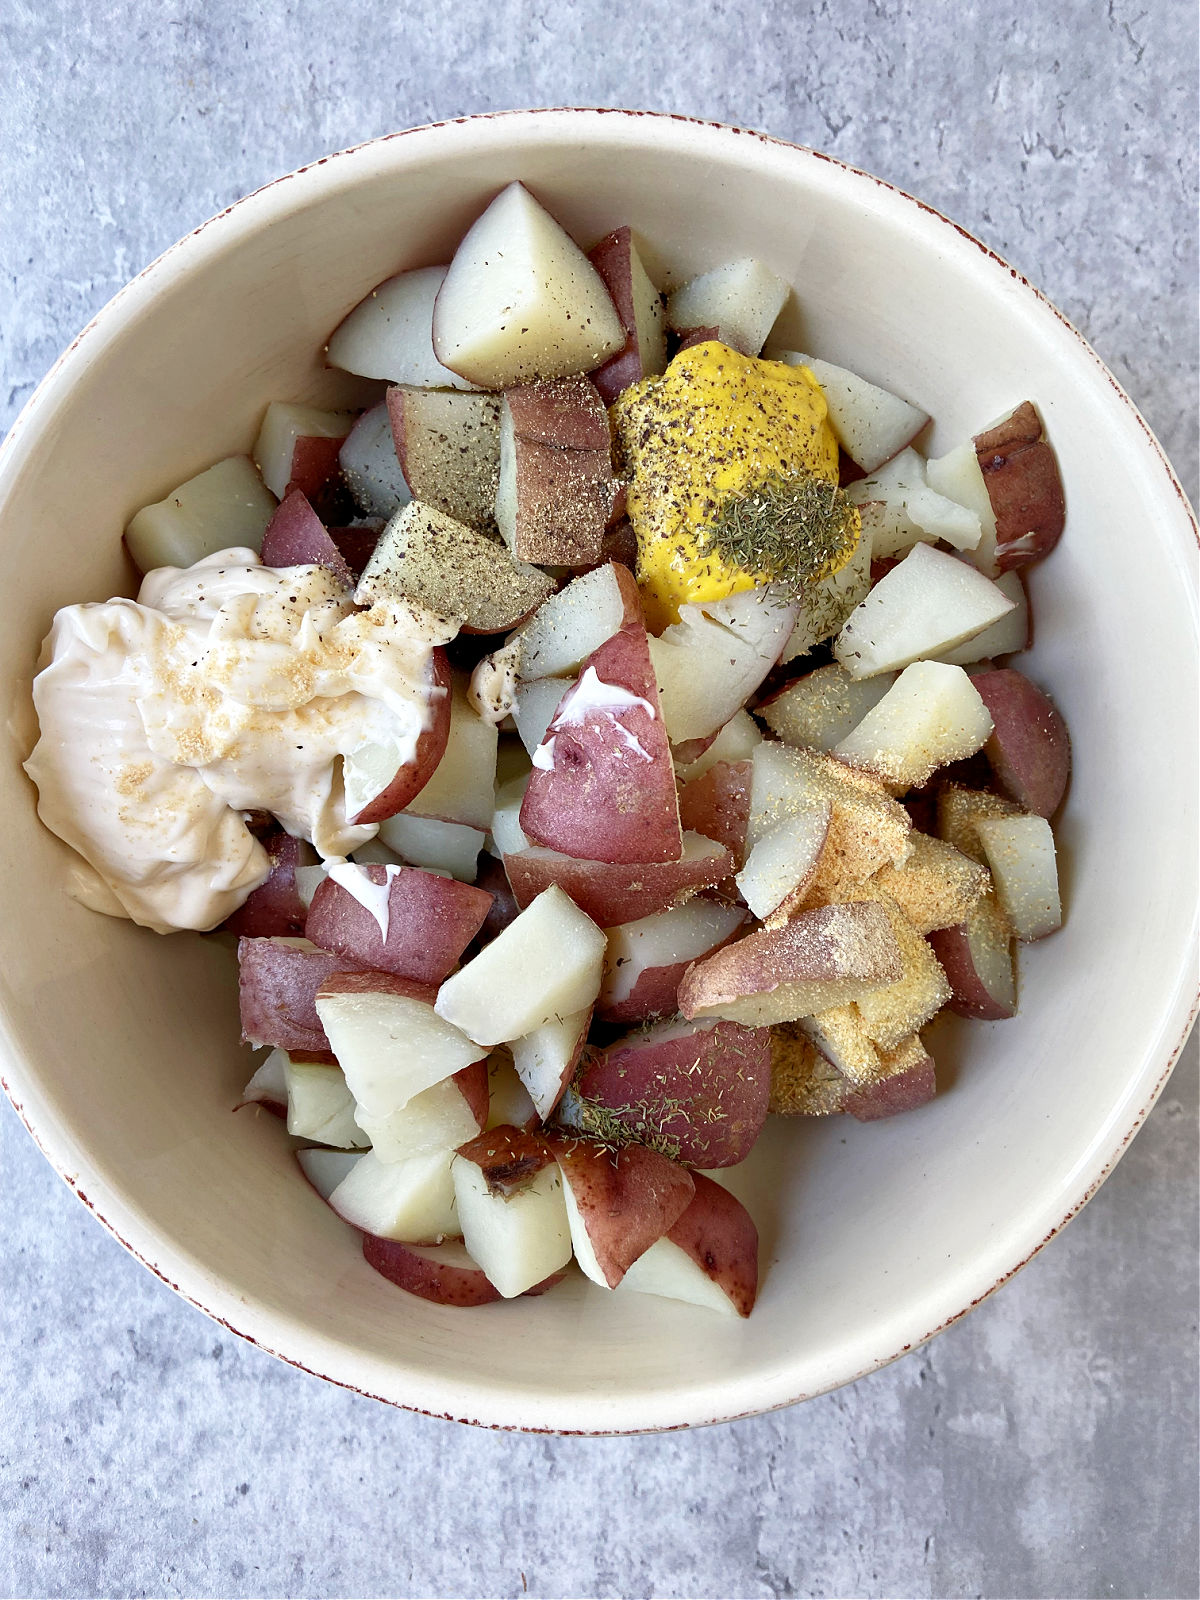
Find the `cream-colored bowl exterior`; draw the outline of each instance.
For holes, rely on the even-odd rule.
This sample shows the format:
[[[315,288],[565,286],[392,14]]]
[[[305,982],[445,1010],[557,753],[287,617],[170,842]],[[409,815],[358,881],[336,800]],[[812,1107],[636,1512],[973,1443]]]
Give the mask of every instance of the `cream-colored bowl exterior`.
[[[7,699],[0,800],[7,821],[0,950],[0,1045],[5,1086],[50,1160],[114,1232],[173,1287],[234,1330],[312,1372],[407,1407],[497,1426],[609,1433],[696,1424],[776,1407],[847,1382],[915,1346],[1002,1283],[1096,1190],[1155,1100],[1187,1028],[1195,994],[1196,871],[1195,528],[1179,488],[1144,422],[1087,345],[1018,274],[928,207],[821,155],[751,134],[662,116],[567,110],[471,119],[400,134],[325,160],[261,190],[184,239],[117,296],[62,358],[25,409],[0,455],[0,520],[7,604],[0,646]],[[249,447],[267,401],[353,399],[354,383],[322,370],[321,345],[343,314],[388,273],[443,260],[497,188],[519,176],[585,244],[626,222],[646,241],[650,268],[677,280],[740,252],[761,257],[796,286],[794,342],[893,386],[937,417],[931,449],[945,449],[1028,395],[1038,401],[1061,463],[1070,512],[1062,546],[1030,579],[1038,630],[1030,668],[1061,704],[1073,734],[1076,773],[1060,830],[1068,919],[1064,933],[1022,954],[1021,1015],[1007,1024],[939,1024],[934,1036],[944,1094],[895,1123],[772,1127],[740,1181],[762,1228],[763,1293],[749,1322],[569,1281],[548,1297],[462,1312],[406,1297],[364,1266],[356,1237],[300,1181],[279,1123],[252,1110],[230,1114],[250,1058],[238,1045],[233,958],[218,940],[154,935],[83,911],[63,893],[66,855],[40,828],[19,762],[29,740],[28,682],[54,608],[130,588],[119,539],[129,513],[221,455]]]

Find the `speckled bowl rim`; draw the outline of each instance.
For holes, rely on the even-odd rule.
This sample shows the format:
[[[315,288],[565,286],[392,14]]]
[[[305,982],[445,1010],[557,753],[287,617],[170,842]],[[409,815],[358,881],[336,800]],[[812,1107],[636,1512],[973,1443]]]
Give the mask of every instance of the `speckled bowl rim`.
[[[281,1316],[230,1291],[225,1283],[159,1231],[152,1219],[93,1171],[86,1148],[39,1090],[37,1068],[21,1056],[7,1018],[0,1014],[0,1083],[38,1146],[58,1173],[121,1244],[173,1290],[221,1326],[286,1363],[345,1388],[415,1412],[493,1428],[596,1436],[636,1434],[707,1425],[784,1408],[854,1381],[894,1361],[947,1328],[1009,1281],[1086,1205],[1119,1161],[1169,1079],[1200,1009],[1200,932],[1195,925],[1159,1029],[1148,1044],[1128,1097],[1137,1109],[1104,1132],[1072,1170],[1073,1184],[1046,1198],[1041,1218],[1029,1228],[1023,1249],[999,1271],[954,1274],[953,1282],[966,1288],[946,1293],[947,1315],[888,1352],[812,1391],[765,1379],[761,1403],[734,1411],[694,1394],[679,1397],[677,1419],[643,1426],[550,1427],[494,1418],[519,1409],[519,1395],[464,1391],[461,1410],[439,1410],[376,1393],[343,1375],[347,1364],[345,1348],[315,1335],[299,1319]],[[336,187],[344,162],[367,161],[402,140],[436,137],[440,154],[461,137],[465,150],[490,123],[525,123],[548,143],[583,138],[605,118],[650,119],[665,143],[675,128],[728,149],[737,141],[786,152],[799,163],[820,162],[838,170],[850,183],[875,186],[922,214],[932,236],[943,228],[981,253],[985,271],[1004,275],[1067,331],[1136,421],[1161,468],[1163,492],[1178,497],[1194,543],[1200,542],[1194,513],[1161,446],[1135,405],[1086,340],[1048,299],[988,246],[928,204],[883,180],[819,151],[738,127],[673,114],[606,108],[556,107],[488,113],[431,123],[361,143],[285,174],[218,213],[167,249],[110,300],[63,352],[23,408],[0,447],[0,514],[9,488],[38,448],[80,370],[118,340],[162,286],[280,216],[319,199],[326,187]]]

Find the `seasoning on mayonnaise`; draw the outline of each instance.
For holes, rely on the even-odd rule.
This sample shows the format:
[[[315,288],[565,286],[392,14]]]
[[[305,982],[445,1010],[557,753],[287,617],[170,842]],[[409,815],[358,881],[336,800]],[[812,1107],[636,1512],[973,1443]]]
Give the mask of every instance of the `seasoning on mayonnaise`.
[[[86,902],[160,931],[215,928],[266,878],[270,863],[242,814],[268,810],[291,833],[311,840],[323,857],[344,857],[377,833],[376,824],[355,825],[352,819],[379,790],[378,772],[396,773],[411,758],[432,714],[432,650],[454,631],[424,610],[386,601],[358,611],[344,589],[321,566],[266,568],[250,549],[229,549],[183,569],[168,567],[147,573],[137,598],[65,607],[56,616],[32,690],[42,736],[25,766],[38,790],[41,820],[88,862],[103,886],[86,895]]]

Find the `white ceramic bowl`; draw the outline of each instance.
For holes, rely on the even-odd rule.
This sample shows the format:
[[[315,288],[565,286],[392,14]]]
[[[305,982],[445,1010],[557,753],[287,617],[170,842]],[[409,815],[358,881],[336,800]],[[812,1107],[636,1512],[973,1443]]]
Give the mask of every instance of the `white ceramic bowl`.
[[[267,187],[195,231],[125,288],[66,353],[27,406],[0,456],[0,527],[8,604],[0,651],[9,698],[0,798],[8,834],[0,932],[0,1023],[6,1088],[52,1163],[122,1241],[180,1293],[247,1338],[313,1373],[411,1408],[503,1427],[611,1432],[693,1425],[776,1407],[847,1382],[922,1342],[1002,1283],[1088,1199],[1121,1154],[1162,1087],[1187,1028],[1195,994],[1195,527],[1178,485],[1142,419],[1086,344],[1016,272],[930,208],[821,155],[732,129],[630,113],[559,111],[472,119],[390,137],[316,164]],[[489,196],[520,176],[584,242],[628,221],[650,245],[650,266],[683,277],[738,252],[762,257],[797,286],[797,343],[897,387],[937,417],[933,449],[944,449],[1027,395],[1039,403],[1062,466],[1070,514],[1062,546],[1031,578],[1038,633],[1031,669],[1059,701],[1073,732],[1076,774],[1060,831],[1069,913],[1065,932],[1022,956],[1021,1016],[1009,1023],[939,1025],[936,1046],[945,1092],[934,1104],[892,1123],[772,1127],[742,1181],[763,1233],[763,1294],[748,1323],[569,1282],[547,1298],[459,1312],[406,1297],[364,1266],[356,1237],[301,1184],[278,1122],[229,1110],[246,1076],[230,956],[212,940],[161,937],[84,912],[61,891],[66,857],[35,821],[33,792],[18,767],[29,733],[28,680],[55,607],[129,589],[119,536],[130,512],[221,455],[247,448],[269,399],[341,400],[348,381],[321,369],[326,335],[372,284],[401,267],[442,261]]]

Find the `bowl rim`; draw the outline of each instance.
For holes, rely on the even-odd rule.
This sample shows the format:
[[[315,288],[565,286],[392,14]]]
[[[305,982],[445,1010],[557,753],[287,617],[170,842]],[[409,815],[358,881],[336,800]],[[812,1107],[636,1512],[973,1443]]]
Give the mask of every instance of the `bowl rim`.
[[[358,1384],[347,1373],[356,1358],[339,1342],[233,1292],[198,1260],[160,1231],[152,1218],[90,1165],[86,1147],[39,1090],[37,1069],[22,1057],[6,1016],[0,1011],[0,1083],[32,1137],[52,1166],[119,1243],[184,1299],[232,1333],[292,1366],[345,1388],[416,1413],[519,1432],[604,1436],[659,1432],[726,1421],[780,1409],[853,1382],[894,1361],[953,1324],[1012,1278],[1086,1205],[1112,1171],[1154,1105],[1178,1060],[1200,1008],[1198,915],[1160,1024],[1123,1098],[1064,1183],[1042,1206],[1045,1230],[1030,1228],[1016,1259],[982,1274],[959,1269],[939,1292],[946,1314],[899,1346],[811,1389],[799,1388],[787,1368],[755,1379],[764,1392],[749,1405],[720,1404],[713,1389],[677,1394],[653,1419],[637,1422],[613,1416],[611,1404],[578,1397],[572,1407],[581,1426],[564,1426],[522,1391],[482,1383],[454,1385],[424,1379],[394,1363],[386,1370],[403,1373],[413,1398],[379,1392],[381,1382]],[[164,283],[195,270],[277,216],[316,202],[348,163],[388,157],[401,140],[462,141],[463,149],[493,122],[527,130],[545,143],[586,137],[584,129],[628,128],[621,119],[649,119],[666,155],[676,139],[708,141],[726,152],[736,139],[801,162],[825,163],[853,184],[877,185],[898,208],[912,207],[945,248],[974,247],[986,261],[983,271],[1005,276],[1016,294],[1061,324],[1139,426],[1164,480],[1178,498],[1169,538],[1191,553],[1200,536],[1194,513],[1164,450],[1136,406],[1084,337],[1052,302],[989,246],[928,203],[877,176],[809,147],[736,126],[676,114],[604,107],[548,107],[480,113],[399,130],[332,153],[272,180],[206,220],[160,254],[111,298],[64,350],[25,404],[0,446],[0,518],[10,489],[39,447],[42,432],[82,371],[112,346]],[[1190,594],[1194,630],[1200,635],[1194,590]],[[519,1420],[532,1411],[539,1421]]]

